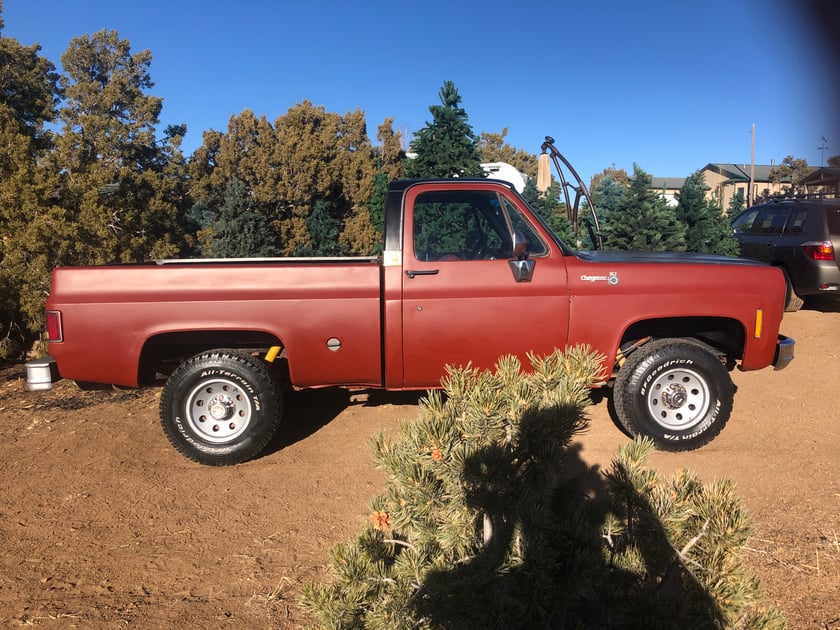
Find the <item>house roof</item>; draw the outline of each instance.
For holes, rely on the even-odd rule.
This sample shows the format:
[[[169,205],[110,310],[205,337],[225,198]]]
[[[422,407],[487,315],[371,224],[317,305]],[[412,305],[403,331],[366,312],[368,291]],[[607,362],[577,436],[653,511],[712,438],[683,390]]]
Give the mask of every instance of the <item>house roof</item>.
[[[665,189],[669,190],[674,189],[680,189],[684,185],[686,178],[672,177],[652,177],[650,189]]]
[[[812,172],[803,180],[803,184],[810,185],[837,185],[840,180],[840,167],[821,167]]]
[[[723,176],[730,180],[735,181],[749,182],[752,165],[748,164],[722,163],[709,163],[701,170],[710,170]],[[770,171],[775,167],[772,165],[759,165],[754,165],[755,181],[760,182],[769,182]]]

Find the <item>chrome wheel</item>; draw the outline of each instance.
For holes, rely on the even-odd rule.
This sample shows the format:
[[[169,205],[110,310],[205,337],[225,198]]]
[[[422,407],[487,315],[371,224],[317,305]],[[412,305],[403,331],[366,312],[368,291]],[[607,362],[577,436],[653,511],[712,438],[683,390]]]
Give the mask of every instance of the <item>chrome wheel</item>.
[[[216,379],[203,382],[192,390],[186,400],[186,420],[191,430],[202,439],[212,443],[220,444],[236,439],[248,428],[252,415],[251,399],[233,382],[225,379]]]
[[[706,381],[695,371],[683,367],[662,372],[651,385],[647,397],[647,403],[650,415],[660,425],[670,430],[686,430],[701,422],[706,415],[710,402],[710,393]]]

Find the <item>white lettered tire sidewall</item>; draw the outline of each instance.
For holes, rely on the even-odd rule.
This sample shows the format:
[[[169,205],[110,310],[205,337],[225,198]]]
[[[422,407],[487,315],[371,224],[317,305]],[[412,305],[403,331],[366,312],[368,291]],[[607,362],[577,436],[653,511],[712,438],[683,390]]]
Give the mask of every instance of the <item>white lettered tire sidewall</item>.
[[[659,449],[671,451],[693,450],[707,444],[719,434],[731,415],[734,395],[734,387],[725,366],[708,348],[692,340],[663,339],[649,342],[634,352],[618,372],[613,394],[615,411],[633,435],[649,436]]]
[[[276,431],[281,415],[281,405],[275,384],[265,364],[259,359],[249,354],[231,350],[215,350],[199,354],[185,361],[173,371],[166,383],[161,397],[160,414],[163,429],[172,445],[183,455],[196,462],[212,465],[231,465],[252,459],[262,452]]]

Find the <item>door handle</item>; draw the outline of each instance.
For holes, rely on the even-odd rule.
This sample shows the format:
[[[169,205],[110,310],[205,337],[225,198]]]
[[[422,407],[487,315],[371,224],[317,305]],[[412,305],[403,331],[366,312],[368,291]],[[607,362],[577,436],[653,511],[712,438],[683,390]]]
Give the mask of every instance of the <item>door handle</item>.
[[[408,278],[412,279],[416,276],[421,275],[436,275],[439,273],[439,269],[431,269],[429,270],[406,270],[405,273],[408,277]]]

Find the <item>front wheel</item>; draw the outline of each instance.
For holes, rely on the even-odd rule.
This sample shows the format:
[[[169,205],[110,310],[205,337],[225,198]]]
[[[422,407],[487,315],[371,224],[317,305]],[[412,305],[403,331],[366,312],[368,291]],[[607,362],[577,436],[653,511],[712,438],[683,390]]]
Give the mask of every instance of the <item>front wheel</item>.
[[[708,443],[718,435],[730,417],[733,405],[734,387],[725,366],[711,351],[701,344],[688,340],[663,339],[649,342],[632,353],[618,372],[613,392],[615,411],[622,424],[633,435],[649,436],[660,450],[681,451],[696,449]]]
[[[230,465],[244,462],[258,455],[270,441],[279,424],[282,408],[275,384],[264,362],[249,354],[232,350],[215,350],[199,354],[187,360],[174,370],[165,384],[161,398],[160,413],[162,427],[170,442],[181,454],[194,461],[210,465]]]

